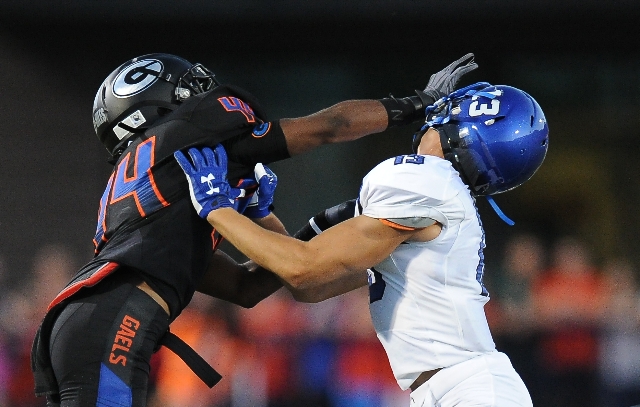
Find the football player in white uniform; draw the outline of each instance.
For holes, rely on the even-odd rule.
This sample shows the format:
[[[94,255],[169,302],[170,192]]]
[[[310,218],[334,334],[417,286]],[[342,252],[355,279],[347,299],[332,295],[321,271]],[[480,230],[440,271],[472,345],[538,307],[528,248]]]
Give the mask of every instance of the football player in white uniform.
[[[532,406],[527,389],[506,355],[495,349],[483,308],[489,297],[483,284],[485,235],[475,202],[476,196],[489,196],[515,188],[529,179],[543,162],[548,146],[548,127],[543,113],[536,101],[523,91],[507,86],[479,83],[454,92],[428,107],[426,124],[414,137],[414,153],[391,158],[380,163],[364,179],[355,205],[343,205],[334,211],[354,211],[343,218],[352,218],[338,223],[332,213],[312,219],[310,226],[319,235],[306,242],[265,230],[231,209],[237,192],[225,182],[226,155],[223,148],[188,151],[193,163],[178,151],[175,156],[188,177],[194,206],[223,236],[252,260],[277,274],[298,300],[314,302],[344,293],[368,283],[370,288],[370,310],[377,335],[385,349],[398,384],[403,389],[411,389],[411,406]],[[257,165],[255,177],[259,180],[258,205],[270,206],[277,179],[266,167]]]

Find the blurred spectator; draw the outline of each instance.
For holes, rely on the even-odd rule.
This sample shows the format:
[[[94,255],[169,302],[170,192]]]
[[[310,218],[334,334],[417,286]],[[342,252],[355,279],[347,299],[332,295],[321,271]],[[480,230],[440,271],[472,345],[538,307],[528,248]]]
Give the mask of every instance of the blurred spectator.
[[[33,266],[32,280],[30,284],[25,288],[34,306],[34,316],[36,323],[40,322],[49,304],[54,298],[66,285],[76,270],[78,265],[68,248],[59,244],[50,244],[42,247],[36,254]]]
[[[383,347],[378,340],[371,319],[369,308],[368,288],[363,288],[341,297],[340,312],[336,315],[335,328],[335,334],[340,339],[336,352],[335,374],[331,386],[331,395],[333,406],[349,406],[358,407],[400,405],[409,405],[409,392],[402,392],[398,386],[391,369]]]
[[[492,300],[485,306],[496,344],[497,348],[508,355],[515,369],[521,376],[528,388],[535,406],[539,390],[536,386],[536,363],[533,350],[536,346],[537,337],[535,327],[532,288],[532,283],[543,270],[545,261],[543,245],[536,236],[528,234],[518,234],[509,239],[505,246],[501,267],[495,270],[491,270],[486,273],[487,285]]]
[[[299,304],[294,302],[285,290],[280,290],[251,309],[237,308],[237,333],[245,340],[252,345],[256,358],[246,358],[245,362],[261,368],[261,370],[253,369],[255,373],[259,373],[266,378],[266,385],[267,397],[270,401],[269,406],[286,406],[297,398],[297,378],[293,367],[299,348],[299,344],[306,331],[306,316],[304,310],[305,304]]]
[[[66,247],[59,245],[46,245],[36,252],[31,275],[16,288],[3,295],[2,308],[10,311],[0,314],[0,326],[7,336],[9,345],[5,348],[11,354],[11,374],[9,378],[9,390],[7,396],[7,405],[14,407],[26,407],[39,406],[43,405],[43,400],[35,397],[34,390],[34,383],[30,365],[30,353],[33,339],[36,331],[49,303],[68,281],[75,267],[72,255]]]
[[[219,407],[331,407],[352,406],[383,407],[408,404],[408,394],[398,388],[383,350],[375,335],[368,310],[368,290],[360,289],[348,294],[316,304],[296,303],[287,292],[281,290],[251,309],[247,310],[196,294],[192,302],[172,325],[172,331],[185,340],[223,374],[224,378],[213,390],[207,390],[197,377],[170,351],[162,348],[154,358],[158,371],[154,394],[150,403],[151,407],[179,407],[186,406]]]
[[[216,407],[229,405],[230,384],[229,375],[234,364],[240,362],[235,358],[240,352],[236,339],[231,336],[224,316],[224,312],[215,306],[216,300],[201,294],[197,293],[189,305],[170,327],[172,331],[191,346],[206,360],[224,376],[223,380],[211,390],[198,378],[182,360],[166,348],[162,347],[154,356],[152,360],[156,368],[152,378],[156,382],[150,388],[154,392],[150,406],[161,407]]]
[[[598,327],[602,317],[606,300],[604,283],[591,261],[588,250],[584,243],[575,238],[568,237],[556,241],[553,251],[551,267],[538,277],[533,284],[533,297],[534,313],[541,335],[537,355],[540,366],[539,374],[540,384],[544,390],[543,399],[539,400],[539,405],[561,406],[565,407],[578,406],[583,407],[596,406],[597,394]]]
[[[606,263],[603,269],[603,274],[609,288],[608,303],[605,309],[603,334],[601,338],[600,349],[600,374],[602,387],[601,402],[601,407],[627,407],[640,404],[640,288],[638,284],[637,274],[630,262],[625,259],[615,259]]]
[[[384,407],[408,404],[408,394],[397,387],[383,349],[376,339],[368,310],[368,293],[366,288],[317,304],[297,304],[283,289],[249,311],[196,293],[192,303],[176,321],[172,330],[189,343],[225,376],[213,390],[209,390],[175,355],[163,347],[155,357],[149,407],[332,407],[351,406]],[[640,287],[634,267],[626,259],[615,259],[605,263],[601,275],[592,264],[587,248],[578,240],[570,238],[559,240],[554,247],[550,267],[544,271],[544,250],[540,241],[533,235],[519,235],[507,242],[501,268],[487,273],[494,312],[492,327],[497,331],[496,344],[508,354],[530,388],[535,405],[625,407],[640,404]],[[66,283],[76,266],[65,246],[47,245],[35,254],[32,273],[17,288],[7,284],[4,264],[0,257],[0,407],[42,407],[42,400],[33,397],[33,382],[29,366],[29,351],[34,332],[48,303]]]
[[[538,238],[528,234],[520,234],[512,237],[506,244],[501,267],[497,272],[495,276],[487,275],[490,279],[492,291],[491,296],[500,304],[502,323],[508,327],[506,334],[513,337],[530,334],[534,327],[533,302],[531,287],[532,282],[542,272],[544,265],[544,249]]]
[[[10,291],[7,282],[8,273],[6,268],[4,259],[0,253],[0,406],[4,406],[8,405],[7,400],[7,395],[11,370],[11,355],[9,351],[9,339],[4,328],[3,320],[5,320],[7,313],[11,312],[6,300]]]

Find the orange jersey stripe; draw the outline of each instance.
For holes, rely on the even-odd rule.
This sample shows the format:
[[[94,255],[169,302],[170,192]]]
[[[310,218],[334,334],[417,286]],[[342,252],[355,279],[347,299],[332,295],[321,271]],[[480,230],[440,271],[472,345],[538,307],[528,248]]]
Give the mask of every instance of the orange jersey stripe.
[[[386,219],[378,219],[380,222],[386,225],[395,229],[401,230],[408,231],[418,230],[420,228],[415,228],[406,226],[390,221]]]
[[[84,280],[79,281],[66,288],[56,296],[56,297],[50,304],[47,309],[47,312],[61,302],[79,291],[82,287],[92,287],[116,269],[120,265],[113,262],[109,262],[104,265],[90,277]]]

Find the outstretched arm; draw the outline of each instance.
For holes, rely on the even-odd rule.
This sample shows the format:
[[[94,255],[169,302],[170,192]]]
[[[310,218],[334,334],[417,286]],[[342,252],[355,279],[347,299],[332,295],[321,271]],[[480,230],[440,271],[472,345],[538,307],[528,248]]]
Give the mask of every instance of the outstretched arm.
[[[367,135],[381,132],[392,126],[406,124],[425,119],[425,108],[440,98],[452,92],[457,82],[462,76],[478,67],[474,60],[474,55],[470,53],[453,62],[440,71],[432,75],[425,89],[420,91],[416,91],[416,95],[403,98],[396,98],[392,97],[378,100],[353,100],[341,102],[335,105],[308,116],[292,119],[281,119],[280,124],[285,136],[289,153],[292,156],[304,153],[324,144],[351,141]]]
[[[383,104],[377,100],[352,100],[339,103],[335,105],[308,116],[292,119],[281,119],[280,124],[285,136],[289,153],[292,156],[304,153],[324,144],[351,141],[367,135],[381,132],[388,128],[387,114]]]
[[[361,215],[338,224],[309,241],[305,242],[264,229],[235,211],[233,204],[238,191],[230,187],[226,179],[227,155],[221,144],[214,150],[206,147],[200,151],[194,148],[189,150],[192,162],[181,152],[177,151],[173,154],[187,176],[193,205],[200,217],[205,218],[235,247],[255,262],[278,275],[288,285],[297,290],[314,290],[340,280],[356,283],[358,273],[382,261],[401,243],[422,233],[421,229],[397,229],[368,216]],[[275,176],[269,169],[264,176],[258,176],[260,186],[258,191],[264,191],[266,197],[272,194],[275,187]]]
[[[334,226],[308,242],[304,242],[263,229],[230,208],[222,208],[211,211],[206,218],[235,247],[257,263],[275,273],[296,290],[309,291],[335,281],[363,276],[360,281],[364,282],[364,270],[378,263],[388,256],[399,244],[412,237],[415,232],[395,229],[367,216],[359,216]]]
[[[200,216],[207,219],[227,240],[248,257],[260,265],[276,274],[295,290],[313,290],[336,281],[357,281],[357,274],[383,260],[402,242],[411,238],[420,231],[391,228],[376,219],[362,215],[343,222],[307,242],[300,241],[262,228],[246,217],[239,214],[233,209],[234,198],[237,194],[226,181],[226,152],[220,144],[215,150],[205,148],[201,151],[189,149],[190,161],[179,150],[174,155],[187,176],[194,206]],[[270,193],[275,177],[269,170],[265,176],[260,176],[260,189]]]
[[[189,150],[192,162],[178,150],[174,155],[187,177],[194,206],[201,217],[207,219],[225,239],[253,261],[276,274],[295,290],[310,290],[361,272],[383,260],[402,242],[414,236],[418,231],[392,228],[371,217],[360,216],[344,221],[306,242],[267,230],[257,225],[248,218],[237,213],[233,208],[233,198],[237,193],[226,181],[227,156],[223,147],[219,144],[214,151],[206,147],[200,151],[193,148]],[[276,181],[275,175],[265,167],[266,173],[258,176],[260,186],[258,193],[264,192],[267,197],[273,193]]]
[[[356,273],[351,274],[323,285],[317,285],[311,290],[297,289],[265,269],[251,261],[244,264],[238,264],[226,254],[217,251],[197,291],[249,308],[252,307],[275,291],[284,284],[296,300],[302,302],[319,302],[345,293],[361,287],[367,284],[366,272]],[[355,208],[355,200],[351,200],[320,212],[310,219],[309,223],[300,229],[294,236],[298,240],[308,241],[323,231],[345,220],[350,219],[354,216]],[[286,235],[286,229],[275,215],[270,214],[262,218],[252,219],[255,223],[266,229]]]

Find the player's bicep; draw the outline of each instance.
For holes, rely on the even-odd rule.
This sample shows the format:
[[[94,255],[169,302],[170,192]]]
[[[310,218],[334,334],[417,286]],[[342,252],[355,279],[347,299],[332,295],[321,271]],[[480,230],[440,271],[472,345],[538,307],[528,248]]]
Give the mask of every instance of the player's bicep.
[[[248,131],[243,134],[230,138],[222,142],[227,154],[229,162],[229,177],[233,171],[231,166],[240,164],[252,170],[256,163],[260,163],[267,164],[289,158],[290,156],[287,145],[288,143],[279,122],[266,122],[254,127],[252,131]]]

